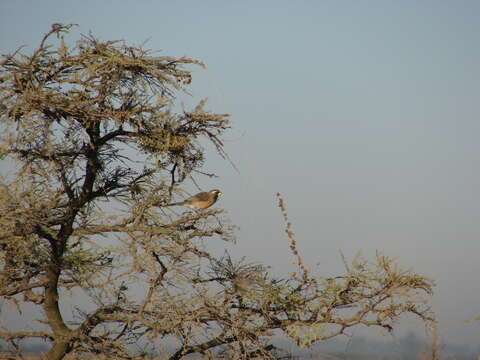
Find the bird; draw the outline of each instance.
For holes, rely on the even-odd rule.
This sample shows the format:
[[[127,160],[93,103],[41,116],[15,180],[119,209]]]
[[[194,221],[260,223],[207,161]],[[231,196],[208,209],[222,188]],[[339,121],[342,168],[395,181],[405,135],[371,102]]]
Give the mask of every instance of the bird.
[[[232,282],[233,286],[233,291],[242,295],[246,295],[252,287],[254,287],[256,283],[255,280],[248,277],[235,277]]]
[[[164,206],[184,206],[194,210],[202,210],[207,208],[213,205],[223,193],[219,189],[214,189],[207,192],[201,192],[188,198],[183,201],[169,204]]]

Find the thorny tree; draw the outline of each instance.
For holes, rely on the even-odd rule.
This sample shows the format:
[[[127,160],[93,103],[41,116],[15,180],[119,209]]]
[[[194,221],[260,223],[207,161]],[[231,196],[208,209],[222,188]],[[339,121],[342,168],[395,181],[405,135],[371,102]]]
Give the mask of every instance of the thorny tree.
[[[71,49],[62,38],[71,27],[55,23],[31,56],[18,52],[3,57],[0,76],[1,156],[4,163],[15,164],[15,171],[2,176],[0,187],[0,295],[4,299],[1,311],[13,311],[25,302],[38,307],[38,327],[16,331],[1,323],[0,339],[13,344],[22,339],[41,338],[50,343],[49,360],[89,353],[128,359],[139,354],[134,344],[147,344],[169,359],[178,359],[192,353],[233,358],[274,358],[278,354],[271,343],[273,335],[282,333],[303,346],[339,335],[358,324],[392,329],[393,322],[403,313],[414,313],[427,322],[433,318],[422,296],[431,293],[432,283],[424,277],[398,269],[391,260],[379,254],[372,263],[357,257],[342,276],[327,278],[313,276],[304,265],[299,255],[283,201],[279,195],[279,204],[286,221],[286,229],[293,255],[298,260],[298,271],[285,279],[273,279],[263,266],[233,259],[227,254],[220,258],[212,257],[208,243],[215,239],[232,240],[232,229],[216,208],[198,212],[185,211],[161,206],[186,196],[182,187],[186,179],[203,175],[204,145],[209,142],[225,157],[221,136],[229,126],[228,116],[205,111],[202,103],[191,111],[174,113],[174,94],[190,83],[191,73],[184,66],[203,63],[187,58],[157,57],[141,48],[114,41],[100,41],[91,36],[84,37]]]

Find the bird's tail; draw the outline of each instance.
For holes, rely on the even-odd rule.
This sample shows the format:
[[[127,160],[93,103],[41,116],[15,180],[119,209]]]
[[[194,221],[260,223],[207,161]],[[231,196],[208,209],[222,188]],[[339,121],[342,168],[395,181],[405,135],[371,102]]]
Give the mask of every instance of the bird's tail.
[[[180,201],[182,202],[178,202],[167,204],[161,206],[163,207],[177,206],[181,206],[185,204],[185,201]]]

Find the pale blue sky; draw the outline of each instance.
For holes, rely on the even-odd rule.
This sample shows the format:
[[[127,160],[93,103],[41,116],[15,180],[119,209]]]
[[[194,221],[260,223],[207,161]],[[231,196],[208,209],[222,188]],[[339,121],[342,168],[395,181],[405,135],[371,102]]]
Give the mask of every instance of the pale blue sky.
[[[203,188],[220,187],[225,194],[220,203],[240,227],[238,245],[228,247],[233,254],[272,264],[274,272],[285,273],[293,268],[274,195],[279,190],[284,195],[300,248],[308,264],[326,274],[338,271],[341,267],[338,249],[350,257],[361,249],[367,257],[373,257],[375,248],[397,258],[400,264],[432,277],[438,284],[433,302],[440,320],[441,337],[449,341],[476,343],[480,337],[480,322],[465,325],[462,320],[480,315],[480,240],[479,202],[480,166],[479,123],[480,65],[480,1],[337,1],[21,1],[0,1],[0,51],[5,54],[24,44],[35,45],[54,22],[79,23],[71,38],[90,31],[102,39],[121,39],[138,44],[148,39],[148,47],[172,56],[190,56],[206,62],[207,71],[195,71],[191,98],[183,95],[180,100],[188,105],[208,96],[210,110],[231,113],[234,128],[226,137],[226,148],[239,169],[240,175],[214,155],[205,170],[217,172],[220,179],[200,179]],[[218,243],[219,252],[226,245]]]

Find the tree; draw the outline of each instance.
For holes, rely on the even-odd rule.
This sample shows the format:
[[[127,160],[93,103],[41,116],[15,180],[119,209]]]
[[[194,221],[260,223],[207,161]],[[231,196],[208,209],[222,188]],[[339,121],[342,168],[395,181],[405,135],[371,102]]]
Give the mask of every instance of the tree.
[[[185,196],[184,181],[212,175],[202,171],[205,144],[212,144],[221,156],[227,158],[221,138],[230,125],[228,116],[205,111],[203,102],[190,111],[174,112],[175,94],[190,84],[191,73],[185,66],[204,64],[194,59],[157,56],[142,48],[117,41],[101,41],[91,36],[84,36],[71,48],[62,38],[72,25],[54,24],[30,56],[17,52],[3,57],[1,65],[1,161],[15,164],[15,171],[2,177],[0,187],[0,295],[14,304],[28,302],[38,307],[39,321],[45,325],[41,331],[0,330],[0,338],[10,343],[29,338],[43,338],[50,344],[48,359],[60,359],[68,355],[101,354],[110,357],[129,359],[136,355],[132,344],[149,344],[173,360],[189,354],[221,354],[229,358],[275,357],[277,353],[271,342],[273,335],[279,332],[304,345],[339,335],[355,325],[379,326],[391,330],[394,321],[404,313],[414,313],[427,322],[433,319],[428,307],[418,296],[431,294],[432,283],[422,276],[397,268],[390,259],[378,253],[373,264],[359,257],[346,267],[346,274],[333,278],[324,278],[310,274],[299,255],[283,201],[279,195],[279,205],[285,218],[291,250],[298,261],[298,272],[285,279],[276,279],[269,274],[266,266],[235,259],[226,253],[220,258],[213,257],[208,243],[214,239],[233,240],[234,228],[216,207],[201,211],[179,211],[165,205]],[[68,302],[75,304],[75,319],[69,319],[64,308]]]

